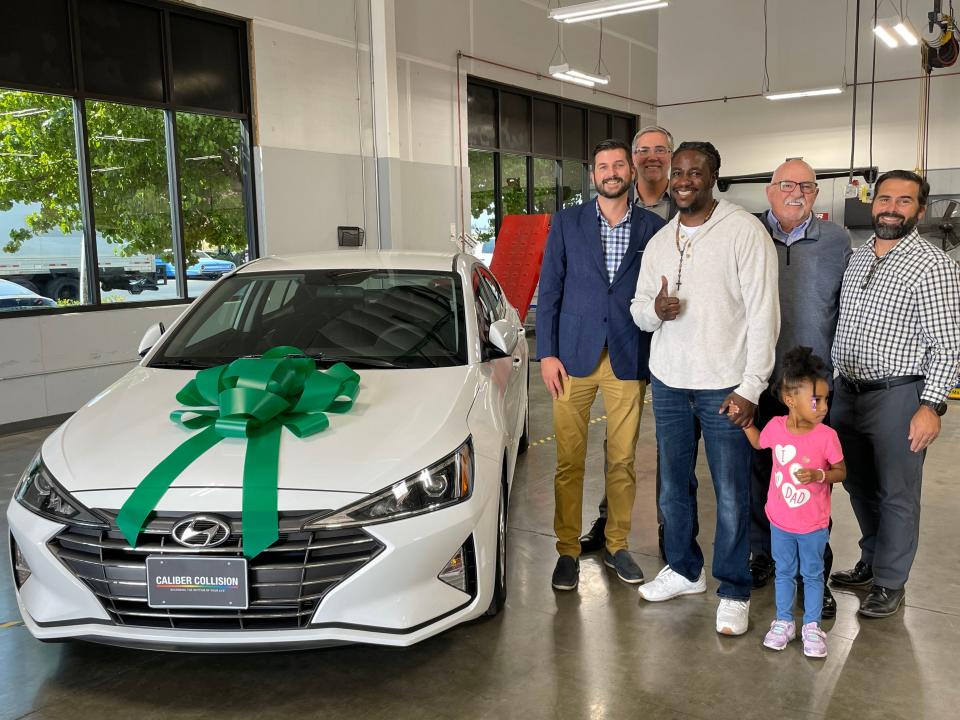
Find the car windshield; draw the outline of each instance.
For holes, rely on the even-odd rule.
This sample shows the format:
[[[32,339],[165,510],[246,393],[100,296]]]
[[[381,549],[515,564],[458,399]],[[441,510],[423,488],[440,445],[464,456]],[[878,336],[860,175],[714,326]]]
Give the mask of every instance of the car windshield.
[[[172,330],[170,339],[150,363],[150,367],[199,368],[230,362],[238,357],[257,356],[276,346],[294,346],[325,366],[341,360],[356,368],[417,368],[467,364],[463,296],[459,275],[452,272],[348,269],[274,273],[241,273],[221,282],[198,300],[182,323]]]

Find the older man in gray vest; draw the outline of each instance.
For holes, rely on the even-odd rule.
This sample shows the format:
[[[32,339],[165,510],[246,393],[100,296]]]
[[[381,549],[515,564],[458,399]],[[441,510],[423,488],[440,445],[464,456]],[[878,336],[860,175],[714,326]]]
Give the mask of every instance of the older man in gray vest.
[[[808,346],[829,365],[831,349],[838,321],[840,288],[844,272],[852,252],[848,232],[838,224],[816,218],[812,208],[819,192],[814,169],[802,159],[791,159],[781,164],[775,171],[766,191],[770,209],[758,216],[767,228],[778,255],[781,328],[776,348],[776,360],[768,388],[761,394],[755,421],[760,429],[773,417],[787,414],[788,410],[780,400],[778,390],[784,354],[798,345]],[[773,575],[774,564],[771,558],[770,525],[765,512],[773,455],[768,451],[754,452],[751,494],[751,571],[754,588],[763,587]],[[832,566],[832,552],[828,543],[824,558],[825,572],[823,617],[833,617],[836,613],[836,603],[825,583]]]

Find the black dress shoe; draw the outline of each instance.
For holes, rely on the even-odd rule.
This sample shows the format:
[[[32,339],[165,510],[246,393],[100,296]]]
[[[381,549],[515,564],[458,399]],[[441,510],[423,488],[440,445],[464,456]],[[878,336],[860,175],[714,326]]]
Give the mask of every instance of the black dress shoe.
[[[837,603],[830,590],[825,584],[824,587],[824,595],[822,609],[822,619],[831,619],[836,617],[837,609]]]
[[[581,553],[586,553],[599,551],[605,547],[605,532],[606,518],[600,516],[593,524],[589,532],[580,538]]]
[[[873,575],[872,566],[862,561],[858,561],[853,569],[835,572],[830,575],[831,581],[835,584],[850,587],[865,587],[873,584]]]
[[[750,570],[752,578],[752,585],[755,590],[764,587],[775,573],[775,564],[773,560],[764,555],[758,555],[750,561]]]
[[[627,550],[618,550],[613,556],[608,551],[604,551],[603,557],[603,561],[606,566],[615,570],[619,578],[623,581],[630,584],[641,584],[645,581],[642,571],[633,559]]]
[[[561,555],[558,560],[552,576],[552,587],[557,590],[567,591],[576,589],[579,577],[579,563],[577,559],[567,555]]]
[[[875,584],[859,607],[859,614],[869,617],[879,618],[891,616],[899,610],[905,598],[905,589],[890,589]]]

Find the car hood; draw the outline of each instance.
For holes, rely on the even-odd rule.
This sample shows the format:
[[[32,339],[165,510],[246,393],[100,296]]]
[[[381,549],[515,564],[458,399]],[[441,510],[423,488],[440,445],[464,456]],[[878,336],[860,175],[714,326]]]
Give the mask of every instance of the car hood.
[[[467,418],[482,379],[475,365],[444,368],[400,370],[361,370],[360,390],[353,408],[345,414],[329,414],[330,427],[302,440],[285,429],[282,433],[278,474],[281,502],[285,494],[302,496],[302,490],[365,495],[381,489],[429,465],[455,450],[468,436]],[[42,457],[51,473],[69,492],[88,494],[88,499],[116,497],[115,491],[134,488],[156,465],[194,433],[171,421],[169,413],[181,407],[174,396],[195,374],[189,371],[137,367],[87,404],[45,441]],[[241,488],[247,440],[226,438],[198,458],[172,483],[171,490],[191,488],[191,494]]]

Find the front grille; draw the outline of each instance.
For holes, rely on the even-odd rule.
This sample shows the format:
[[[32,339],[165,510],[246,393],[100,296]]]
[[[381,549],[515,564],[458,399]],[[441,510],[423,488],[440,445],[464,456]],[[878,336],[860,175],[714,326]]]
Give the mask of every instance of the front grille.
[[[71,571],[93,591],[116,624],[124,626],[206,630],[237,630],[292,629],[307,627],[316,608],[326,593],[381,552],[385,546],[360,529],[304,531],[300,527],[305,519],[317,511],[306,513],[280,513],[279,541],[248,562],[249,606],[246,610],[150,608],[147,603],[146,558],[150,555],[200,555],[220,557],[241,557],[242,527],[237,513],[217,513],[231,522],[231,539],[223,545],[214,548],[192,549],[180,545],[170,537],[170,530],[184,515],[180,513],[157,513],[142,533],[137,548],[131,548],[113,521],[109,531],[78,526],[68,527],[49,541],[48,547]]]

